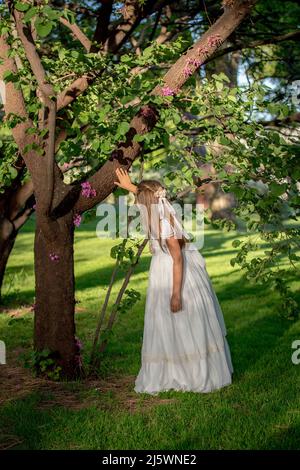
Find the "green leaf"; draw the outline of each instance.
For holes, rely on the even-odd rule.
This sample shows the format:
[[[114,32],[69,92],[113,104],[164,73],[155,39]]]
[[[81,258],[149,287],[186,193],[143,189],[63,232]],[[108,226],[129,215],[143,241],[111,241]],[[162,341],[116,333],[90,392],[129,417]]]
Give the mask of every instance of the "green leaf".
[[[120,59],[122,63],[123,62],[128,62],[132,60],[132,58],[127,54],[123,54],[125,55],[122,55]]]
[[[213,78],[217,81],[227,81],[225,82],[230,83],[230,80],[227,75],[224,75],[226,74],[222,72],[219,74],[212,74],[212,78]]]
[[[14,73],[9,70],[5,70],[3,74],[3,78],[5,83],[14,81],[15,75]]]
[[[97,150],[99,149],[100,143],[98,139],[97,139],[93,140],[93,141],[91,145],[92,149],[96,151]]]
[[[71,11],[66,8],[63,12],[61,16],[65,18],[72,24],[76,23],[75,22],[75,14]]]
[[[58,53],[58,56],[60,60],[63,60],[65,58],[66,54],[66,53],[65,49],[60,49]]]
[[[279,184],[275,182],[271,182],[273,183],[270,183],[269,188],[272,194],[273,195],[277,197],[283,194],[286,190],[286,184]]]
[[[150,57],[153,53],[153,48],[154,47],[150,46],[146,48],[145,48],[143,52],[143,56],[146,58]]]
[[[231,140],[229,139],[225,136],[221,136],[219,140],[220,144],[223,145],[229,145],[231,144]]]
[[[120,135],[124,135],[129,131],[130,127],[129,123],[125,122],[127,121],[122,121],[119,125],[117,131],[118,134]]]
[[[138,142],[142,142],[145,138],[145,136],[140,134],[136,134],[133,138],[133,141]]]
[[[11,176],[11,178],[15,178],[16,177],[18,173],[16,169],[17,168],[11,167],[9,168],[9,172]]]
[[[216,88],[218,92],[219,90],[219,92],[223,90],[223,83],[220,81],[216,81]]]
[[[40,37],[45,37],[50,34],[51,31],[53,26],[53,23],[49,21],[47,21],[43,20],[45,19],[37,18],[35,22],[35,27],[37,32]]]
[[[52,8],[48,5],[44,6],[43,10],[42,10],[45,15],[51,20],[54,20],[58,18],[61,14],[60,12]]]
[[[26,13],[24,16],[24,22],[29,22],[36,14],[38,10],[36,7],[31,7]]]
[[[15,5],[15,9],[21,12],[25,12],[26,11],[30,8],[30,4],[22,2],[17,2]]]

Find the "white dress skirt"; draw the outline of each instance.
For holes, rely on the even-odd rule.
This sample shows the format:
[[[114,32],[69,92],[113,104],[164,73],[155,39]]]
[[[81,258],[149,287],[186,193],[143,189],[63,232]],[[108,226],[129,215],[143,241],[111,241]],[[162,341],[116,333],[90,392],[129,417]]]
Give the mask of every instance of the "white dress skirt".
[[[231,384],[231,375],[233,371],[230,351],[226,337],[227,332],[221,308],[206,269],[205,260],[193,243],[189,243],[182,248],[183,260],[182,303],[182,310],[174,313],[170,308],[170,301],[172,293],[173,273],[173,260],[166,246],[166,253],[162,250],[157,240],[150,240],[152,255],[150,267],[145,309],[143,340],[141,355],[141,367],[135,381],[134,391],[138,393],[158,394],[163,391],[171,390],[207,393]],[[163,220],[162,229],[165,238],[172,234],[172,228],[167,220]]]

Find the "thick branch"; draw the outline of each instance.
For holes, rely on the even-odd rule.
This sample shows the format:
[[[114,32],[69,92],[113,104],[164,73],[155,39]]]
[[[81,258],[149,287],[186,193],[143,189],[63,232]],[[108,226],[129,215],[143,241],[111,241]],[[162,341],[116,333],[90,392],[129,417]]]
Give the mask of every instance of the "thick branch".
[[[17,32],[20,39],[24,48],[26,55],[31,67],[33,73],[38,83],[40,89],[44,94],[46,96],[50,96],[54,94],[53,89],[51,85],[47,83],[46,74],[41,62],[40,58],[37,52],[30,30],[27,26],[23,24],[23,14],[14,9],[13,14],[15,21]]]
[[[38,181],[39,176],[35,161],[35,152],[33,151],[24,152],[24,146],[34,144],[38,145],[39,141],[35,135],[26,134],[26,130],[34,126],[26,111],[23,95],[21,90],[16,88],[14,82],[9,82],[5,84],[6,94],[6,99],[4,105],[5,117],[7,120],[10,115],[14,115],[19,117],[20,121],[12,130],[13,137],[25,162],[28,169],[32,175],[34,183],[34,186]],[[9,55],[10,49],[3,34],[0,38],[0,78],[2,81],[5,72],[17,73],[17,69],[13,59]]]
[[[109,28],[111,13],[112,15],[113,0],[107,0],[103,2],[102,3],[98,16],[97,23],[93,39],[97,44],[101,45],[107,40],[109,33]],[[94,50],[94,48],[92,45],[92,50]],[[95,48],[95,50],[97,49],[99,48]]]
[[[71,31],[81,44],[83,45],[87,52],[89,52],[91,48],[92,43],[88,37],[82,31],[77,24],[71,24],[66,18],[62,17],[60,17],[60,22],[65,26],[71,30]]]
[[[245,49],[253,49],[265,45],[272,44],[276,44],[284,41],[297,40],[300,38],[300,30],[295,30],[297,31],[290,32],[282,35],[274,36],[265,39],[259,40],[254,41],[246,43],[245,42],[237,41],[234,45],[218,50],[218,52],[204,62],[206,63],[223,56],[229,53]]]
[[[57,112],[71,103],[88,88],[90,81],[91,83],[91,78],[90,78],[85,75],[77,79],[63,91],[58,95],[57,100]]]
[[[41,100],[46,107],[45,112],[45,119],[48,130],[48,135],[46,139],[46,147],[43,178],[39,183],[45,186],[43,194],[43,197],[38,198],[38,206],[41,213],[47,214],[50,212],[54,189],[55,139],[56,117],[56,100],[53,100],[54,92],[52,85],[47,82],[46,74],[36,49],[36,47],[29,28],[23,24],[23,14],[14,9],[13,13],[18,34],[24,48],[26,56],[30,64],[33,73],[38,83],[39,89],[41,92]]]
[[[237,27],[250,11],[254,1],[234,1],[232,8],[228,8],[220,18],[210,28],[199,41],[173,65],[164,77],[165,84],[173,90],[177,92],[207,57],[213,54],[219,45],[223,43],[227,38]],[[116,167],[121,166],[129,168],[136,157],[138,156],[142,146],[132,138],[137,134],[142,134],[148,132],[153,128],[157,121],[157,114],[156,110],[148,106],[141,109],[139,113],[134,117],[130,124],[130,129],[127,134],[126,142],[119,145],[118,149],[113,152],[110,158],[89,180],[90,184],[96,191],[96,197],[90,198],[84,198],[81,194],[75,205],[75,211],[82,212],[91,208],[106,198],[114,190],[115,171]],[[163,94],[162,88],[157,86],[151,93],[155,95]],[[187,75],[187,68],[190,70]]]
[[[176,92],[180,89],[189,77],[208,59],[233,32],[250,11],[255,1],[237,1],[233,2],[232,7],[226,9],[224,13],[194,45],[193,47],[180,57],[178,61],[172,66],[163,79],[166,85]],[[156,87],[152,93],[162,94],[158,87]]]
[[[117,50],[128,36],[129,32],[131,32],[135,26],[139,18],[141,18],[141,8],[139,4],[138,0],[126,0],[123,7],[122,11],[123,15],[123,20],[115,29],[109,36],[103,45],[103,50],[106,52],[113,52]]]

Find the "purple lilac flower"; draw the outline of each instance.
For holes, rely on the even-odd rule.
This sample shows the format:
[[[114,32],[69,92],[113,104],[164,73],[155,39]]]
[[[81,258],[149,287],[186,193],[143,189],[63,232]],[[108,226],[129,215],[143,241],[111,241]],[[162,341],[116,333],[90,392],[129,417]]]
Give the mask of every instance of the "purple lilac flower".
[[[163,87],[162,88],[162,92],[163,96],[170,96],[174,95],[175,91],[171,88],[169,86],[165,86]]]
[[[83,197],[89,198],[97,196],[96,195],[96,190],[92,188],[90,182],[86,181],[88,182],[85,182],[81,183],[82,189],[81,193]]]
[[[75,214],[73,218],[73,222],[76,227],[79,227],[81,223],[81,221],[82,219],[80,214]]]
[[[59,261],[59,255],[58,255],[54,253],[50,253],[49,256],[50,260],[53,261]]]

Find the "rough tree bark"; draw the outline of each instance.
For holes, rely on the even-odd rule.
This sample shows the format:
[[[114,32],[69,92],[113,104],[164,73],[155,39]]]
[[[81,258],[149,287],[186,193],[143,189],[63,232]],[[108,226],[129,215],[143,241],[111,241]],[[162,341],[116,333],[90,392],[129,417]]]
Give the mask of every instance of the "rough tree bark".
[[[74,276],[73,244],[74,228],[72,211],[57,220],[58,224],[52,242],[44,234],[44,223],[41,227],[38,218],[36,226],[34,251],[35,259],[36,295],[34,329],[34,342],[35,350],[40,351],[47,349],[53,352],[52,357],[62,369],[65,377],[71,379],[80,375],[80,369],[76,354],[74,312],[75,301],[74,296],[75,283]],[[51,230],[51,223],[49,229]]]

